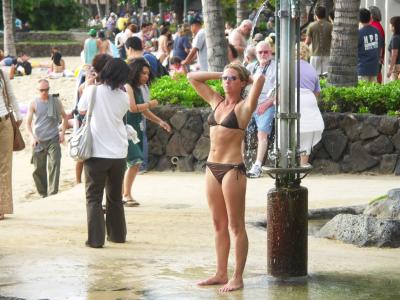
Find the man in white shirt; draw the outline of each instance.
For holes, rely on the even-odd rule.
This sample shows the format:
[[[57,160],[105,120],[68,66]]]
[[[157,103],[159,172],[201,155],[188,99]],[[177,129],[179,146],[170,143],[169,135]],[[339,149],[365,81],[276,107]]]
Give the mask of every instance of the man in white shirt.
[[[198,18],[196,18],[191,21],[191,30],[194,36],[192,47],[187,57],[182,61],[181,65],[189,65],[194,59],[197,53],[198,62],[200,67],[200,71],[208,71],[208,66],[207,49],[205,31],[202,27],[202,21]]]

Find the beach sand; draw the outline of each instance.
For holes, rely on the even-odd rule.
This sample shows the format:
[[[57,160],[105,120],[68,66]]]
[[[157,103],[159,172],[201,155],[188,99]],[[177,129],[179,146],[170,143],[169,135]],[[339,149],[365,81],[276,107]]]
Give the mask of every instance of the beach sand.
[[[309,237],[309,276],[301,283],[278,283],[267,276],[267,262],[266,231],[247,224],[250,247],[245,273],[245,289],[228,296],[219,295],[217,287],[198,288],[194,282],[213,274],[215,266],[213,228],[204,194],[204,174],[194,173],[151,172],[138,176],[134,186],[135,196],[141,204],[138,208],[125,208],[128,232],[126,244],[105,243],[105,249],[91,249],[84,246],[87,235],[84,184],[74,185],[74,161],[66,155],[64,145],[61,169],[60,193],[44,199],[39,198],[35,190],[32,178],[31,152],[29,145],[25,150],[14,154],[13,167],[13,187],[15,212],[0,223],[0,297],[19,297],[29,299],[234,299],[383,299],[395,298],[400,295],[398,290],[400,274],[400,249],[360,248],[334,241]],[[309,191],[309,208],[364,204],[398,186],[398,178],[393,176],[340,175],[330,176],[315,175],[307,177],[302,183]],[[246,198],[246,221],[256,220],[266,215],[267,192],[274,186],[274,181],[268,177],[249,180]],[[18,100],[26,106],[36,93],[37,80],[46,74],[38,69],[30,76],[17,78],[12,81]],[[74,102],[75,78],[63,78],[50,81],[52,92],[60,93],[66,108],[71,108]],[[67,58],[67,68],[79,65],[79,58]],[[230,274],[233,267],[233,254],[232,250],[229,265]]]

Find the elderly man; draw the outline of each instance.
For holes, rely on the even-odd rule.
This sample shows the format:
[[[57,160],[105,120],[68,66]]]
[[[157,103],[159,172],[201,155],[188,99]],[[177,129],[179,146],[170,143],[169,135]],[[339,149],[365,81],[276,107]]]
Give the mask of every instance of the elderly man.
[[[260,73],[265,74],[265,82],[262,91],[258,100],[258,104],[252,118],[253,118],[256,124],[258,132],[257,135],[258,143],[256,160],[247,175],[251,178],[256,178],[261,176],[262,171],[261,167],[267,150],[268,142],[268,136],[271,132],[272,128],[272,122],[274,117],[275,109],[274,101],[276,97],[270,96],[271,93],[275,87],[276,77],[275,61],[272,58],[272,50],[268,43],[261,41],[256,45],[256,53],[257,61],[248,65],[247,68],[252,75]]]
[[[32,161],[34,168],[33,177],[38,193],[43,197],[58,193],[60,171],[61,153],[60,145],[64,140],[64,136],[67,126],[67,118],[61,102],[55,95],[49,95],[49,82],[45,79],[41,79],[38,86],[39,94],[29,105],[26,127],[31,139],[31,145],[33,150]],[[60,133],[58,126],[62,120],[62,129]],[[47,169],[49,173],[49,185],[47,179]],[[34,125],[32,130],[32,120],[34,120]]]
[[[240,61],[243,61],[244,56],[244,52],[247,46],[247,39],[249,38],[252,28],[253,24],[252,21],[248,20],[243,20],[238,28],[234,29],[229,35],[228,41],[231,44],[235,47],[238,52]]]

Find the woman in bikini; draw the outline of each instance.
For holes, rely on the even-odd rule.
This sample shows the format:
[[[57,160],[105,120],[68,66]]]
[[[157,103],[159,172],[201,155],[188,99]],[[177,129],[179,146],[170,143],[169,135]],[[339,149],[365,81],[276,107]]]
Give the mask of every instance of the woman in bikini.
[[[243,288],[243,273],[246,261],[248,249],[248,241],[245,226],[245,204],[246,182],[245,167],[242,156],[241,147],[244,137],[244,131],[257,105],[257,101],[263,86],[265,79],[263,75],[256,75],[246,101],[241,98],[245,88],[251,81],[248,71],[242,66],[237,64],[228,64],[222,72],[201,72],[189,73],[187,76],[190,82],[200,96],[214,109],[207,120],[210,126],[210,150],[207,163],[206,174],[206,193],[214,224],[215,236],[215,244],[217,255],[217,269],[215,275],[197,284],[202,286],[222,284],[221,292],[227,292]],[[235,270],[232,278],[228,281],[227,267],[230,245],[230,237],[228,225],[232,233],[236,252],[235,259]],[[225,99],[206,84],[207,80],[222,78],[225,95]]]

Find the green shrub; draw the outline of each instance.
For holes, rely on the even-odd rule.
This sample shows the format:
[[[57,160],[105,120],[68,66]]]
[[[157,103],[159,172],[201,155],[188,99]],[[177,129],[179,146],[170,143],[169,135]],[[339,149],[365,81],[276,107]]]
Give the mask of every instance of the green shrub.
[[[182,105],[186,107],[198,107],[207,106],[207,104],[196,92],[190,84],[186,77],[182,75],[173,80],[170,76],[165,76],[156,80],[151,86],[151,98],[156,99],[161,103],[166,104]],[[207,82],[212,88],[222,95],[223,93],[222,85],[220,80],[212,80]]]
[[[348,112],[359,113],[388,114],[394,115],[396,111],[400,109],[400,81],[394,81],[384,85],[362,81],[360,81],[357,87],[339,87],[327,86],[326,81],[321,81],[321,97],[319,105],[321,110],[324,112]]]

